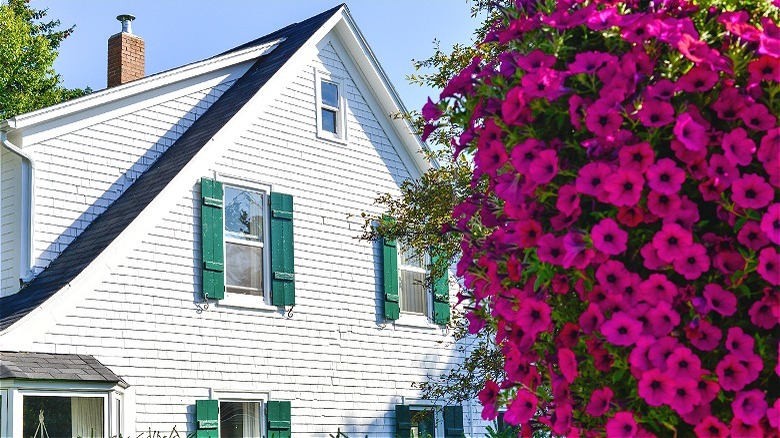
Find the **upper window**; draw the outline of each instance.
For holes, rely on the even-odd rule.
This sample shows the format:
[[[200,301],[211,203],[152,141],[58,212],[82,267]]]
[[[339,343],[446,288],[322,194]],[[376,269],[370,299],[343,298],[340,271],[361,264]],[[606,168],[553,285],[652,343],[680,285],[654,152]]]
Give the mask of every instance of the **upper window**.
[[[428,257],[416,255],[410,248],[405,248],[399,244],[399,284],[400,306],[401,312],[428,316],[429,312],[429,288],[425,283],[427,273]]]
[[[226,292],[260,296],[264,296],[266,281],[265,274],[268,270],[265,261],[267,260],[265,239],[266,231],[266,196],[264,192],[260,191],[224,185],[224,228],[225,250],[225,280]]]
[[[234,178],[225,177],[225,182],[207,178],[201,178],[201,205],[202,293],[207,300],[222,300],[222,304],[234,306],[261,308],[269,304],[276,306],[294,306],[293,196],[277,192],[271,193],[269,187],[250,183]]]
[[[345,112],[346,100],[344,94],[343,80],[315,71],[315,77],[317,90],[316,94],[317,110],[317,133],[319,137],[343,142],[346,141],[346,133]]]

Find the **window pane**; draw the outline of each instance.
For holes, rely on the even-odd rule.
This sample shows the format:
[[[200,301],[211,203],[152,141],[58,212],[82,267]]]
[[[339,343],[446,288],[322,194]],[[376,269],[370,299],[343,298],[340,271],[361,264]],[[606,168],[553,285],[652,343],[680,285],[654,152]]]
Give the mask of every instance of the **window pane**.
[[[263,221],[262,195],[260,193],[232,187],[225,187],[224,191],[225,195],[225,205],[224,209],[225,215],[225,229],[229,237],[256,240],[262,241]]]
[[[321,92],[322,94],[321,99],[323,104],[326,105],[337,108],[339,107],[338,102],[338,86],[333,83],[325,81],[321,81]]]
[[[416,272],[403,270],[399,270],[399,277],[401,301],[401,310],[405,312],[415,313],[427,315],[427,296],[424,283],[425,279],[425,274],[421,272]]]
[[[226,241],[225,246],[226,261],[225,265],[226,277],[226,284],[228,292],[236,292],[254,295],[262,295],[263,285],[262,266],[262,247],[253,245],[245,245]]]
[[[427,258],[424,256],[415,255],[413,248],[403,248],[399,252],[399,265],[406,266],[410,266],[420,268],[426,268],[426,264]]]
[[[336,112],[328,109],[322,108],[321,112],[322,126],[322,130],[334,133],[336,133],[336,120],[337,116]]]
[[[229,438],[260,438],[260,429],[261,411],[259,402],[220,402],[220,437]]]
[[[435,429],[434,412],[427,408],[426,410],[412,411],[411,415],[412,437],[415,438],[436,438]]]
[[[23,436],[37,436],[42,436],[41,430],[45,429],[49,437],[104,437],[103,424],[103,398],[97,397],[68,397],[46,396],[29,396],[25,395],[23,399]]]

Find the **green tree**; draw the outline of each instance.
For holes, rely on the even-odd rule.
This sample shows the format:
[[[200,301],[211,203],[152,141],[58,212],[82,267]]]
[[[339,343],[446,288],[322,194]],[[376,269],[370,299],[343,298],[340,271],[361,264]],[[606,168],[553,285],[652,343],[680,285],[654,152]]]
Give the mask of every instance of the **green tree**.
[[[60,20],[42,21],[48,11],[31,9],[27,0],[9,0],[0,6],[0,79],[0,119],[7,118],[89,93],[91,89],[67,89],[61,86],[61,77],[54,72],[53,64],[58,54],[57,50],[61,42],[71,34],[75,26],[59,31]]]
[[[422,152],[433,165],[419,180],[407,180],[400,186],[400,195],[388,193],[380,194],[375,201],[395,221],[382,221],[380,216],[364,214],[363,239],[374,239],[381,236],[397,240],[420,254],[433,249],[441,256],[431,268],[434,279],[453,263],[460,252],[460,236],[457,231],[444,234],[443,230],[458,230],[452,219],[453,208],[469,196],[476,188],[471,186],[473,168],[471,157],[464,155],[455,156],[455,148],[450,140],[460,135],[454,123],[436,130],[427,140],[428,148]],[[476,397],[477,392],[483,388],[486,379],[501,381],[503,374],[503,357],[493,344],[494,335],[486,330],[480,331],[478,335],[469,336],[465,318],[453,312],[452,326],[454,339],[465,354],[465,360],[447,373],[417,384],[426,399],[442,400],[456,404]],[[438,41],[434,41],[434,52],[428,59],[412,61],[417,72],[406,77],[410,83],[441,90],[478,55],[484,60],[494,59],[500,51],[497,42],[483,43],[496,20],[512,2],[507,0],[473,0],[471,7],[471,17],[485,16],[473,33],[475,44],[456,44],[448,51],[442,48]],[[411,113],[395,115],[409,119],[422,136],[424,123],[423,113],[414,109]],[[446,124],[446,114],[440,122]]]

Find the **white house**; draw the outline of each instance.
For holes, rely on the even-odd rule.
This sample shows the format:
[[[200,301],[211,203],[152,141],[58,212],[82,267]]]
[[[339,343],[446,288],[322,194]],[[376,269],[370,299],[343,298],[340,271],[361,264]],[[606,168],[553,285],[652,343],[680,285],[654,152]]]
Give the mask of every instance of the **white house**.
[[[109,88],[84,97],[2,121],[0,252],[0,431],[1,437],[82,436],[168,437],[299,436],[326,437],[340,431],[351,437],[386,437],[430,434],[435,437],[483,436],[479,403],[444,407],[422,399],[412,384],[447,370],[462,359],[447,328],[451,305],[446,280],[424,288],[425,264],[410,259],[391,242],[361,242],[361,212],[381,213],[372,203],[378,192],[397,192],[402,180],[419,177],[429,165],[418,152],[422,145],[406,121],[389,116],[404,108],[344,4],[211,58],[147,77],[143,77],[143,40],[131,34],[128,19],[109,45]]]

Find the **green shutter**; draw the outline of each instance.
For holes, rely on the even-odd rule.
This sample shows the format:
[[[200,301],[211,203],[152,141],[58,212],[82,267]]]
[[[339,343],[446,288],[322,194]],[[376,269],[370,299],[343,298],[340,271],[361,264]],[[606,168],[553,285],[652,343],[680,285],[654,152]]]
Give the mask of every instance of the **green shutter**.
[[[218,400],[196,400],[196,423],[197,427],[196,438],[218,438],[219,414],[219,404]]]
[[[435,323],[443,325],[448,323],[450,319],[449,286],[449,280],[448,276],[449,270],[445,268],[442,274],[433,279],[433,292],[434,296],[433,311],[433,318]],[[435,264],[439,257],[435,253],[433,256],[433,263]]]
[[[396,438],[409,438],[411,435],[411,414],[410,409],[408,405],[396,405],[395,409],[396,411],[396,430],[395,434]]]
[[[396,243],[394,240],[382,239],[383,251],[384,304],[384,311],[386,319],[395,320],[399,319],[400,309],[399,303],[398,266],[398,257]]]
[[[267,401],[267,408],[268,434],[269,438],[291,438],[291,401]]]
[[[271,193],[271,255],[272,277],[272,301],[275,306],[291,306],[295,304],[294,261],[293,228],[293,199],[291,195],[276,193]]]
[[[221,182],[206,178],[201,178],[201,230],[202,258],[202,291],[205,298],[218,300],[224,298],[224,262],[223,239],[223,187]]]
[[[462,406],[445,406],[443,410],[445,434],[444,435],[445,438],[461,438],[464,436],[463,419],[463,410]]]

